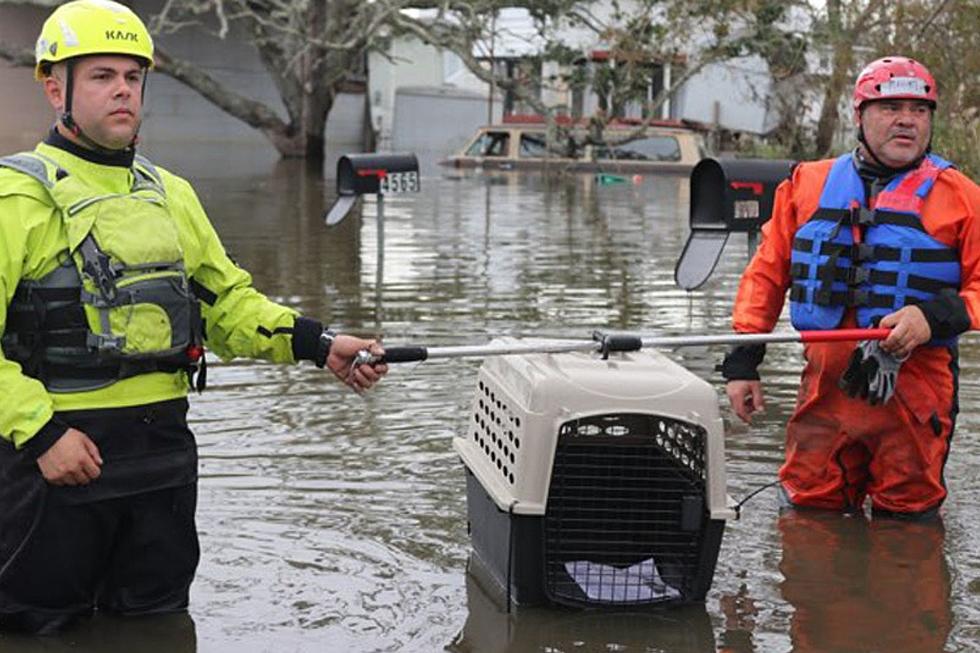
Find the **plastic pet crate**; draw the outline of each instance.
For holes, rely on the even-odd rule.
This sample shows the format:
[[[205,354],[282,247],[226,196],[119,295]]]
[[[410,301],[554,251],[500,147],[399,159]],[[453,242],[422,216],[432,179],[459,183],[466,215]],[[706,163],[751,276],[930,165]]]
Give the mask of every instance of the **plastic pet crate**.
[[[641,351],[602,358],[595,354],[519,355],[489,358],[481,368],[466,436],[454,438],[454,447],[466,467],[468,522],[474,557],[512,603],[523,605],[554,603],[580,607],[651,606],[702,601],[710,586],[726,519],[734,517],[726,493],[723,430],[715,393],[710,385],[656,351]]]

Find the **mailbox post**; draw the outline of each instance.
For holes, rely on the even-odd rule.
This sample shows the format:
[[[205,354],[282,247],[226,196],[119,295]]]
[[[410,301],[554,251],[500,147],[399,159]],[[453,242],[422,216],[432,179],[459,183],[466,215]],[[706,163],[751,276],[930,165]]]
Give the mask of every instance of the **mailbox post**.
[[[675,268],[675,281],[682,289],[693,290],[702,285],[712,274],[731,232],[747,233],[750,258],[755,249],[759,229],[771,217],[775,190],[779,183],[789,176],[795,162],[787,160],[764,160],[756,159],[722,160],[707,158],[699,162],[692,171],[690,189],[690,234]]]
[[[381,293],[383,282],[384,254],[384,195],[420,191],[420,181],[417,157],[410,153],[395,153],[383,154],[346,154],[338,159],[336,180],[337,186],[337,199],[325,216],[326,226],[336,225],[346,217],[362,195],[373,194],[377,196],[377,255],[376,278],[376,319],[380,325],[382,318]]]

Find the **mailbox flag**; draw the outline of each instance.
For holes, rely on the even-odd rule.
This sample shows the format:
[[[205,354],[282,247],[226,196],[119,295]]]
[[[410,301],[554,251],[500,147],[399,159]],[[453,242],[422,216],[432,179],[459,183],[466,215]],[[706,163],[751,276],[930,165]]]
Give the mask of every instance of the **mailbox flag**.
[[[717,264],[730,233],[726,230],[696,230],[691,232],[675,268],[675,281],[682,288],[688,291],[698,288],[709,278]]]
[[[327,213],[325,220],[327,226],[332,226],[340,222],[352,209],[359,197],[355,195],[340,195]]]

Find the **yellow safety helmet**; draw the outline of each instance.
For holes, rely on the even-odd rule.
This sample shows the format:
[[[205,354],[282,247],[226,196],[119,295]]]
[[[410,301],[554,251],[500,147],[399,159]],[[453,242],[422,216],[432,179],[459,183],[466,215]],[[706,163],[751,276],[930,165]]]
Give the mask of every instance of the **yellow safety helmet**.
[[[103,54],[116,54],[134,57],[142,62],[149,68],[153,67],[153,45],[151,36],[141,19],[129,8],[111,0],[74,0],[58,7],[45,21],[36,44],[35,53],[36,62],[35,76],[39,81],[48,75],[52,64],[81,56]]]

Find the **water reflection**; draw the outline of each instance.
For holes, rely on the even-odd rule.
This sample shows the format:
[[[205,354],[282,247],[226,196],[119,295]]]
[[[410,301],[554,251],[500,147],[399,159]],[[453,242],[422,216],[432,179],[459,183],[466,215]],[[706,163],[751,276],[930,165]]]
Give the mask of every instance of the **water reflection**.
[[[130,653],[135,650],[144,653],[194,653],[198,650],[194,620],[187,614],[136,617],[120,617],[100,615],[81,623],[63,636],[55,637],[31,637],[0,634],[0,650],[14,650],[20,653],[61,653],[69,651],[90,651],[102,653]]]
[[[667,652],[704,653],[716,650],[711,622],[704,605],[676,607],[668,610],[639,612],[617,611],[576,611],[545,607],[507,609],[506,600],[479,570],[479,566],[471,564],[466,576],[466,597],[467,617],[463,628],[445,649],[453,653],[548,653]]]
[[[814,512],[789,511],[778,519],[782,541],[782,556],[779,567],[784,579],[780,587],[782,595],[794,609],[790,630],[794,651],[801,653],[835,651],[880,651],[918,653],[943,650],[952,627],[953,616],[950,601],[950,575],[944,552],[945,529],[941,519],[923,523],[912,523],[889,519],[869,519]]]
[[[759,613],[759,608],[751,595],[747,584],[743,582],[738,588],[737,593],[720,596],[719,606],[724,616],[724,628],[721,634],[721,643],[718,650],[727,653],[753,653],[758,650],[755,643],[753,634],[756,626],[756,618]]]

